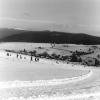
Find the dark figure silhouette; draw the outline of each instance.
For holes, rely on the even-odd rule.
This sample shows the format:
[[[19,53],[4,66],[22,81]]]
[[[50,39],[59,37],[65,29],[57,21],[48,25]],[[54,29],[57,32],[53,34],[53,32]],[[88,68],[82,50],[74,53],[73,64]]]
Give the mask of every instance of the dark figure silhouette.
[[[35,61],[38,62],[39,62],[39,58],[37,57],[35,57]]]
[[[33,61],[33,57],[31,55],[30,61]]]
[[[35,60],[36,62],[36,58],[35,56]]]
[[[7,56],[9,56],[9,53],[7,53]]]
[[[19,55],[17,53],[17,59]]]

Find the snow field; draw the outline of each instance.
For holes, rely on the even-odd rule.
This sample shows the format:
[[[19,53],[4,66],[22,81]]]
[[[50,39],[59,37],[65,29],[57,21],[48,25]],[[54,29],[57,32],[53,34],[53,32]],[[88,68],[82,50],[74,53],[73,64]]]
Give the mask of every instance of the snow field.
[[[47,97],[45,94],[40,96],[39,94],[38,97],[32,96],[30,96],[30,94],[28,98],[24,98],[23,95],[20,97],[13,97],[13,95],[10,97],[6,98],[0,97],[0,100],[100,100],[100,91],[97,92],[97,91],[98,90],[94,88],[93,91],[96,91],[94,94],[94,92],[92,93],[87,93],[86,91],[88,90],[86,89],[85,93],[83,94],[75,93],[75,95],[73,94],[69,96],[65,95],[59,96],[61,95],[50,96],[50,98],[47,94]],[[42,83],[44,82],[43,80],[35,81],[24,81],[14,80],[16,81],[11,82],[13,81],[9,81],[6,83],[7,82],[2,82],[0,83],[1,85],[0,87],[2,87],[1,89],[5,88],[9,88],[10,84],[12,87],[12,89],[17,86],[18,87],[23,86],[21,85],[25,85],[27,88],[30,84],[31,85],[35,84],[33,83],[36,82],[36,84],[40,84],[41,83],[42,85],[40,86],[45,85],[49,83]],[[16,55],[13,54],[10,58],[12,62],[21,63],[25,62],[23,63],[27,64],[30,62],[30,58],[28,55],[27,58],[25,54],[25,56],[27,59],[15,59]],[[38,61],[44,65],[45,64],[50,64],[54,66],[54,65],[58,65],[55,61],[51,61],[44,59],[40,59],[40,61]],[[9,59],[9,57],[6,57],[5,53],[0,52],[0,62],[4,61],[8,61]],[[81,66],[79,65],[74,65],[72,68],[72,64],[67,64],[70,66],[67,68],[71,69],[70,68],[74,69],[75,68],[80,69]],[[89,77],[91,78],[94,74],[94,70],[93,72],[91,71],[87,74],[86,74],[87,79]],[[54,88],[56,84],[56,81],[56,79],[54,79],[50,81],[52,81],[52,83],[50,82],[49,84],[54,84],[55,82]],[[57,83],[64,85],[62,84],[67,81],[69,80],[67,78],[66,81],[64,81],[62,78],[62,83],[61,83],[61,79],[60,82],[57,82]],[[66,64],[60,63],[59,64],[62,68],[66,66]],[[9,45],[9,49],[11,46],[12,45],[12,49],[14,45],[15,44],[11,44],[11,45]],[[77,79],[75,78],[76,81],[70,81],[73,82],[77,82]],[[80,80],[83,80],[81,76],[80,75]],[[6,43],[4,49],[7,46]],[[35,62],[31,62],[32,65]],[[87,68],[83,68],[81,69],[85,69]],[[33,46],[31,49],[34,48]],[[28,46],[31,47],[31,45]],[[17,48],[18,50],[20,49],[18,48]],[[96,76],[99,77],[99,76],[100,75]],[[57,79],[57,80],[59,81],[59,79]],[[89,83],[88,83],[89,85],[91,84]],[[81,75],[84,76],[85,76],[85,75]],[[24,54],[23,57],[24,58]],[[89,68],[88,70],[90,70]],[[38,83],[39,81],[40,83]],[[82,88],[84,88],[83,86]],[[99,86],[98,88],[100,88]],[[26,94],[28,95],[28,93]],[[23,50],[23,47],[22,48]]]
[[[21,87],[36,86],[42,86],[46,85],[44,86],[55,85],[66,84],[71,82],[75,82],[78,81],[83,80],[91,76],[92,75],[92,71],[90,71],[86,74],[81,75],[74,77],[74,76],[71,78],[56,79],[44,80],[29,81],[21,81],[17,80],[5,82],[0,82],[0,88],[10,88],[13,87],[11,88],[16,87]],[[8,53],[11,54],[11,57],[7,56],[6,53],[8,52],[1,51],[0,53],[0,57],[1,57],[5,59],[5,58],[9,60],[9,58],[15,62],[19,60],[16,59],[16,54],[14,53]],[[40,58],[39,63],[45,63],[43,64],[47,63],[53,65],[57,65],[55,61],[45,60],[46,59],[41,59]],[[21,55],[23,59],[25,57],[27,58],[27,62],[30,58],[30,57],[26,55]],[[63,63],[60,63],[60,65],[64,66]],[[21,60],[23,61],[22,58]]]
[[[16,81],[18,80],[14,81],[2,82],[0,82],[0,88],[9,88],[20,87],[24,87],[37,86],[45,86],[56,85],[67,84],[71,82],[74,82],[83,80],[91,76],[92,75],[92,71],[91,70],[88,74],[77,77],[70,78],[60,79],[46,80],[40,80],[29,82],[31,81]]]
[[[64,96],[52,96],[50,97],[42,95],[43,96],[33,97],[27,97],[29,98],[19,97],[20,98],[16,97],[11,97],[6,99],[4,98],[0,98],[0,100],[100,100],[100,93],[92,93],[88,94],[80,94],[67,96],[63,95]]]

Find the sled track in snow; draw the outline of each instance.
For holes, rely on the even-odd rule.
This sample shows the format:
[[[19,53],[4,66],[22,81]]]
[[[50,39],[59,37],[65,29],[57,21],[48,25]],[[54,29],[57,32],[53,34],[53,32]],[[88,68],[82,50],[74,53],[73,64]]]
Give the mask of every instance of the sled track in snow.
[[[0,82],[0,88],[9,88],[20,87],[24,87],[37,86],[50,86],[57,85],[68,84],[68,83],[80,81],[85,79],[91,76],[93,72],[91,71],[88,72],[90,73],[76,77],[68,78],[60,79],[46,80],[41,80],[31,81],[33,82],[29,81],[17,81],[19,80],[14,81],[2,82]]]

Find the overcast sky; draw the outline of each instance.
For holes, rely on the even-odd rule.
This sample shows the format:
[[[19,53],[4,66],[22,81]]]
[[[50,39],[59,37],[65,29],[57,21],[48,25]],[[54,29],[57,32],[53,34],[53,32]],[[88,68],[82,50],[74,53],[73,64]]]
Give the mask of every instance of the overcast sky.
[[[100,0],[0,0],[0,27],[4,26],[21,28],[32,29],[36,28],[39,29],[47,29],[63,31],[72,32],[83,32],[94,35],[99,35],[100,37]]]

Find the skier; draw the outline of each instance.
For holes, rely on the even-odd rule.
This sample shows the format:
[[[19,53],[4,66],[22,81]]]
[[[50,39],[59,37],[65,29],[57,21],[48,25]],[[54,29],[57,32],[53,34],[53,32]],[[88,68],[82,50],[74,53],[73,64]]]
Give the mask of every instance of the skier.
[[[33,62],[33,57],[31,55],[30,60],[30,64],[32,60]]]

